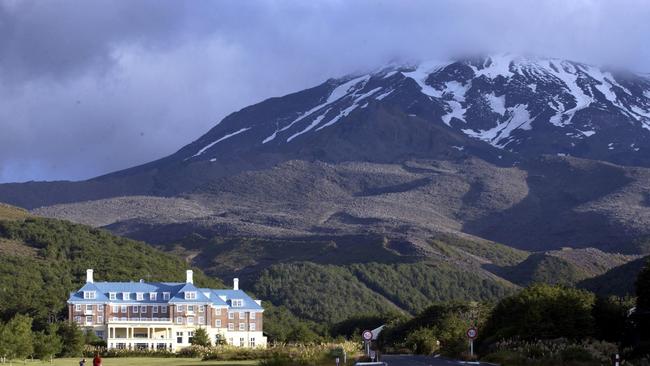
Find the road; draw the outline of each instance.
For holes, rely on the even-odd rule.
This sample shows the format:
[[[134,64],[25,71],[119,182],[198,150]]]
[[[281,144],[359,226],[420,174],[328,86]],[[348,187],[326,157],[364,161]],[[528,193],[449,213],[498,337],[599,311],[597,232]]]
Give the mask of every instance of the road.
[[[442,366],[469,365],[492,366],[494,364],[473,362],[468,362],[452,360],[438,357],[415,355],[383,355],[381,361],[386,362],[390,366]]]

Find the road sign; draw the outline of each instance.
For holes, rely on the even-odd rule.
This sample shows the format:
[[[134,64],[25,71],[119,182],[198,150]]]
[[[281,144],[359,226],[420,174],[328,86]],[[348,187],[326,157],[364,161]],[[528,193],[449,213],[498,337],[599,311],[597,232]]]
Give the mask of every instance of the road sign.
[[[472,340],[477,338],[478,334],[478,330],[474,327],[472,327],[468,329],[466,335],[467,333],[467,337]]]
[[[362,334],[363,339],[366,341],[371,341],[373,337],[373,335],[371,331],[369,330],[365,330]]]

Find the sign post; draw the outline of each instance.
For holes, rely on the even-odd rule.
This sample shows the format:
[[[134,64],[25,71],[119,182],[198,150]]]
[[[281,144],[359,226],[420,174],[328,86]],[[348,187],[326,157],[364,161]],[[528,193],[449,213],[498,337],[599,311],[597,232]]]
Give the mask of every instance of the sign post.
[[[473,357],[474,355],[474,348],[473,343],[475,338],[476,339],[478,335],[478,331],[476,327],[470,327],[467,331],[467,336],[469,340],[470,352],[470,356]]]
[[[366,353],[366,354],[369,358],[371,357],[370,350],[370,343],[373,337],[373,335],[371,331],[370,330],[366,330],[362,332],[362,337],[365,343]]]
[[[337,356],[335,360],[336,362],[336,366],[339,366],[340,364],[340,358],[338,357]]]

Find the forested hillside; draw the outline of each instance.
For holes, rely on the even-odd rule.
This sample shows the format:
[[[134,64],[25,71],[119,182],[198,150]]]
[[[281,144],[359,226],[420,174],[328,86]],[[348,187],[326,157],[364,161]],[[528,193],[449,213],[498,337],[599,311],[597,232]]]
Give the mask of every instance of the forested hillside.
[[[69,292],[80,287],[85,278],[85,270],[92,267],[95,271],[95,278],[100,281],[134,281],[140,279],[151,281],[184,281],[187,264],[176,257],[161,252],[146,244],[115,236],[106,231],[63,221],[28,216],[21,210],[2,205],[0,213],[0,312],[0,318],[6,320],[19,313],[34,317],[37,328],[48,320],[61,319],[65,316],[65,305]],[[200,271],[196,271],[195,280],[199,285],[222,287],[223,282],[206,276]]]

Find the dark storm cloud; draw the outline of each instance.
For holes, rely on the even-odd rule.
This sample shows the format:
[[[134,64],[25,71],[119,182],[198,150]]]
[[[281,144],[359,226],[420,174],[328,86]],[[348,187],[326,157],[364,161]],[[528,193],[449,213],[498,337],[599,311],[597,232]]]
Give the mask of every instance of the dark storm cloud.
[[[649,70],[650,4],[646,1],[528,0],[372,1],[21,1],[0,0],[0,182],[36,179],[81,179],[142,163],[167,155],[200,135],[226,114],[262,99],[308,87],[328,78],[381,65],[392,60],[437,59],[464,52],[522,52],[575,59],[595,63],[614,63],[641,70]]]

